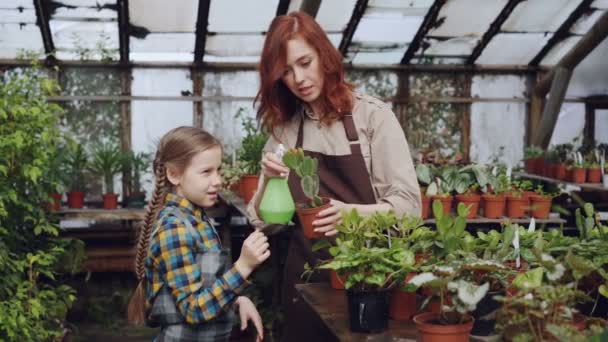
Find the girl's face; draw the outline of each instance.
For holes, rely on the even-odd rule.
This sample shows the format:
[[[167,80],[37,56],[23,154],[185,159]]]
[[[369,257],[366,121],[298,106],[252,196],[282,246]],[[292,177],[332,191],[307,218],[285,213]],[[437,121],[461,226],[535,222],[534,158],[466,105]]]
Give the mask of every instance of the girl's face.
[[[287,42],[286,49],[287,54],[286,59],[286,65],[281,79],[291,92],[297,97],[303,101],[310,104],[316,101],[319,97],[323,88],[324,80],[324,75],[322,72],[318,52],[304,40],[300,38],[295,38]]]
[[[175,187],[177,194],[187,199],[198,206],[205,208],[213,206],[217,200],[219,191],[221,188],[222,181],[220,173],[220,167],[222,163],[222,149],[218,146],[214,146],[204,151],[197,153],[192,159],[189,165],[182,174],[175,174],[170,169],[168,172],[168,178]]]

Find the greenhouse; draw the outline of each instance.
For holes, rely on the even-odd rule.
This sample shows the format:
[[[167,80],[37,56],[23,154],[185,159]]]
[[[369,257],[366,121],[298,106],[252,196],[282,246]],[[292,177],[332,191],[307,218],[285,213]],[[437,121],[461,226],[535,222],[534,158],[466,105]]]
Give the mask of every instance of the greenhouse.
[[[0,341],[608,341],[608,0],[1,0],[0,15]]]

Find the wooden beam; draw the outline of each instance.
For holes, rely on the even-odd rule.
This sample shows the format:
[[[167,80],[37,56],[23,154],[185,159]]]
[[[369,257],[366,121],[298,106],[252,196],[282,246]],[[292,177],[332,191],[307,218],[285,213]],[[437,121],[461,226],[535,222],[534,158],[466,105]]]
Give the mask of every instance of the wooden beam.
[[[405,52],[400,64],[404,65],[409,63],[421,44],[423,39],[426,34],[431,28],[435,24],[436,20],[441,8],[447,0],[435,0],[433,4],[429,9],[422,23],[412,41]]]
[[[532,91],[530,99],[529,112],[527,123],[527,129],[526,133],[527,139],[527,145],[532,145],[534,137],[535,132],[538,132],[540,125],[544,104],[544,97],[540,97],[539,95]]]
[[[390,64],[369,64],[353,65],[350,63],[343,63],[344,69],[351,70],[374,71],[374,70],[391,71],[421,72],[428,73],[463,73],[486,74],[529,74],[541,71],[547,71],[550,69],[545,67],[506,65],[465,65],[443,64],[420,64],[412,65]],[[212,71],[257,70],[259,64],[255,63],[204,62],[201,64],[196,64],[192,62],[131,62],[127,65],[114,61],[103,62],[99,61],[76,61],[54,60],[48,65],[63,67],[87,67],[96,68],[101,67],[109,69],[134,68],[149,68],[160,69],[164,68],[179,69],[187,69],[196,68],[200,70]],[[0,67],[17,67],[21,66],[25,67],[33,65],[31,60],[11,59],[0,59]]]
[[[317,14],[320,7],[321,1],[322,0],[303,0],[300,7],[300,11],[302,11],[308,14],[314,18]]]
[[[504,23],[508,18],[514,9],[522,0],[509,0],[508,2],[490,26],[490,27],[484,34],[479,42],[473,50],[473,51],[465,63],[469,65],[475,64],[475,62],[489,43],[494,37],[495,35],[499,33],[501,28]]]
[[[471,136],[471,103],[467,104],[463,104],[464,108],[460,122],[461,122],[461,141],[463,157],[465,162],[469,162],[470,158]],[[465,75],[465,79],[462,88],[465,96],[470,97],[471,95],[472,75]]]
[[[47,6],[47,2],[43,0],[34,0],[34,5],[37,18],[36,22],[40,29],[45,52],[47,55],[51,55],[55,52],[55,48],[50,27],[49,22],[50,18],[50,14]]]
[[[583,146],[593,146],[591,143],[595,144],[596,140],[595,139],[595,109],[592,104],[586,103],[585,108],[585,121],[583,133]]]
[[[132,143],[132,139],[131,132],[132,128],[131,111],[131,101],[122,101],[120,104],[120,124],[121,150],[125,152],[131,151]],[[121,96],[131,96],[131,71],[127,69],[123,69],[120,73],[121,81]],[[122,186],[122,197],[126,204],[126,197],[131,194],[132,189],[130,188],[131,180],[131,176],[126,169],[123,169]]]
[[[280,0],[278,5],[277,7],[276,16],[286,15],[289,7],[290,1],[291,0]]]
[[[570,15],[555,32],[553,35],[541,50],[532,60],[529,64],[533,66],[539,65],[542,60],[553,47],[558,43],[569,36],[569,32],[572,27],[577,20],[589,9],[591,4],[593,0],[583,0],[577,7]]]
[[[339,46],[339,51],[341,52],[342,56],[346,56],[347,50],[352,40],[354,34],[363,15],[364,14],[368,4],[368,0],[357,0],[355,5],[350,19],[344,32],[343,37]]]
[[[407,101],[409,94],[409,78],[407,73],[403,72],[397,72],[397,91],[394,98],[400,102],[394,102],[393,108],[396,115],[401,126],[405,132],[407,132],[408,116],[406,103],[400,101]]]
[[[199,0],[198,13],[197,17],[196,32],[196,37],[194,55],[194,64],[202,64],[204,56],[206,41],[210,3],[211,0]]]
[[[129,40],[129,0],[118,0],[118,16],[119,36],[119,40],[120,62],[124,64],[128,64],[129,62],[130,41]]]
[[[203,85],[203,75],[201,71],[193,69],[191,72],[191,76],[193,81],[193,90],[194,96],[202,97]],[[197,101],[193,103],[194,110],[193,117],[193,126],[198,127],[203,127],[203,120],[204,116],[203,109],[203,101]]]
[[[555,76],[555,70],[560,67],[567,69],[572,70],[598,45],[608,36],[608,11],[605,11],[604,13],[595,23],[590,29],[578,42],[557,64],[551,71],[541,79],[535,88],[535,91],[541,96],[545,96],[550,87]]]
[[[559,115],[560,109],[564,99],[573,70],[562,67],[558,67],[555,76],[547,102],[543,112],[539,129],[534,139],[534,145],[546,149],[549,143]]]

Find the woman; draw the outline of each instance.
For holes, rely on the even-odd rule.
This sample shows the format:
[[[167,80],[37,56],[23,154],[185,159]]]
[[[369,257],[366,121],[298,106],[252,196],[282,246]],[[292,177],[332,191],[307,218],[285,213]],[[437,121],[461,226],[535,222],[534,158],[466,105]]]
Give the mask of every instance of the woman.
[[[268,177],[288,175],[288,168],[273,153],[280,142],[289,148],[302,147],[306,154],[319,158],[320,195],[331,198],[331,207],[321,212],[314,223],[317,232],[330,236],[337,234],[336,225],[340,221],[342,212],[355,208],[364,215],[379,211],[393,211],[398,215],[406,213],[420,214],[420,193],[409,149],[401,126],[388,105],[372,97],[354,92],[352,86],[345,81],[341,54],[335,49],[322,29],[312,17],[300,12],[274,18],[269,28],[260,61],[260,89],[256,99],[259,103],[258,116],[263,126],[272,133],[266,145],[262,163],[262,173],[258,190],[248,208],[251,223],[263,229],[263,222],[259,219],[258,208]],[[295,289],[295,284],[302,282],[300,278],[305,263],[314,264],[318,257],[311,252],[311,242],[303,236],[301,229],[295,229],[290,243],[283,281],[283,305],[286,320],[285,341],[326,340],[331,337],[318,318],[301,299]],[[289,173],[289,187],[296,202],[306,201],[296,174]],[[319,280],[327,281],[327,275],[321,275]]]

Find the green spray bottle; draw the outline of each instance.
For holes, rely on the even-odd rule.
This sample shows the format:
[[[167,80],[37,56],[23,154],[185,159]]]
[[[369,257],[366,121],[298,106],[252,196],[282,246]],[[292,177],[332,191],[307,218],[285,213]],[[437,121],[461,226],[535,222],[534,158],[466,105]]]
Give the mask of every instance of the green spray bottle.
[[[271,177],[267,183],[259,207],[260,216],[266,224],[288,224],[291,220],[295,211],[295,204],[288,185],[288,181],[287,177]],[[286,151],[285,147],[280,143],[275,152],[275,155],[281,159]]]

